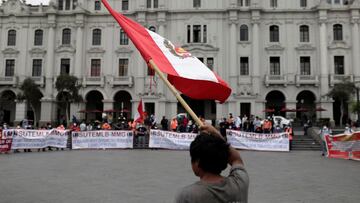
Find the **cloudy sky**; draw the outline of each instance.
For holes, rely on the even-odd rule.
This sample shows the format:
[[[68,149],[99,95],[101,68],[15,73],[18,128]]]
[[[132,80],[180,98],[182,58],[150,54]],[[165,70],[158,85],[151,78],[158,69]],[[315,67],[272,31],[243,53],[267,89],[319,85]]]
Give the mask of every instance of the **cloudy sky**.
[[[42,4],[47,5],[49,1],[50,0],[27,0],[25,1],[29,4],[35,5],[39,5],[40,3],[44,3]]]

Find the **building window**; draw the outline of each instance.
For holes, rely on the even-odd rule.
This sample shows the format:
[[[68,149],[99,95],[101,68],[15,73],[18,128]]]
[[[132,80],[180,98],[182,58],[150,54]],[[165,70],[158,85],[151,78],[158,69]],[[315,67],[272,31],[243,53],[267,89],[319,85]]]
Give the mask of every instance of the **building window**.
[[[64,4],[63,0],[58,0],[58,8],[59,10],[63,10],[64,8]]]
[[[193,0],[193,7],[196,8],[200,8],[201,6],[201,0]]]
[[[122,0],[122,10],[126,10],[126,12],[129,8],[129,0]]]
[[[118,75],[121,76],[127,76],[128,74],[128,59],[119,59],[119,70]]]
[[[207,41],[207,25],[203,25],[203,43],[206,43]]]
[[[248,26],[246,25],[241,25],[240,28],[240,41],[248,41]]]
[[[277,25],[274,25],[270,26],[270,42],[279,42],[279,27]]]
[[[73,9],[76,9],[77,4],[77,0],[73,0]]]
[[[300,28],[300,42],[309,42],[309,26],[305,25],[301,25]]]
[[[37,77],[41,76],[42,72],[42,59],[33,59],[32,74],[33,77]]]
[[[93,77],[98,77],[100,76],[101,68],[101,60],[99,59],[91,59],[91,67],[90,76]]]
[[[152,0],[147,0],[146,6],[147,8],[151,8],[151,6]]]
[[[97,0],[97,1],[94,2],[94,10],[98,11],[101,10],[101,2]]]
[[[213,70],[214,66],[214,58],[210,57],[211,58],[207,58],[207,64],[206,64],[209,69],[212,70]]]
[[[249,58],[247,57],[240,57],[240,75],[247,76],[245,75],[249,75]]]
[[[60,75],[69,75],[70,71],[70,59],[61,59],[60,70]]]
[[[196,43],[200,43],[201,41],[201,25],[194,25],[193,28],[193,42]]]
[[[203,64],[204,62],[204,58],[202,57],[198,57],[198,61],[199,59]]]
[[[154,0],[153,4],[154,6],[152,7],[157,8],[158,8],[158,0]]]
[[[65,0],[65,10],[70,10],[70,0]]]
[[[63,28],[62,37],[62,44],[65,45],[70,45],[71,39],[71,30],[68,28],[64,29]]]
[[[340,41],[343,40],[342,29],[342,25],[340,24],[336,24],[334,25],[333,26],[333,30],[334,40]]]
[[[5,63],[6,63],[5,66],[5,76],[8,77],[13,77],[14,75],[15,64],[15,60],[13,59],[7,59]]]
[[[270,57],[270,75],[280,75],[280,57]]]
[[[300,74],[303,75],[311,75],[311,68],[310,57],[300,57]]]
[[[43,43],[43,30],[35,30],[34,45],[37,46],[41,46]]]
[[[334,56],[334,60],[335,74],[338,75],[343,75],[345,71],[344,70],[344,56]]]
[[[16,44],[16,30],[9,30],[8,33],[8,41],[7,45],[10,46],[15,46]]]
[[[277,7],[277,0],[270,0],[270,7],[275,8]]]
[[[99,29],[94,29],[93,32],[93,36],[92,45],[101,45],[101,30]]]
[[[207,26],[205,25],[187,25],[187,42],[190,43],[206,43],[207,41]]]
[[[129,40],[127,35],[126,34],[123,29],[120,29],[120,45],[128,45],[129,44]]]
[[[300,7],[304,7],[302,8],[307,7],[307,0],[300,0]]]
[[[340,4],[342,2],[339,0],[334,0],[334,4]]]
[[[154,26],[150,26],[149,29],[150,31],[155,32],[156,32],[156,28]]]
[[[250,0],[238,0],[238,6],[243,7],[249,7],[250,5]]]

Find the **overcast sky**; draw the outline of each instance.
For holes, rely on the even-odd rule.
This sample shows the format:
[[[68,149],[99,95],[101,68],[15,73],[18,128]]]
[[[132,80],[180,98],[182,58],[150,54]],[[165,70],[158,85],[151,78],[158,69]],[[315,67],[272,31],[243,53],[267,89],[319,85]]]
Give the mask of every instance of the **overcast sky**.
[[[38,5],[41,3],[43,3],[43,5],[47,5],[49,1],[50,0],[26,0],[26,2],[27,4]]]

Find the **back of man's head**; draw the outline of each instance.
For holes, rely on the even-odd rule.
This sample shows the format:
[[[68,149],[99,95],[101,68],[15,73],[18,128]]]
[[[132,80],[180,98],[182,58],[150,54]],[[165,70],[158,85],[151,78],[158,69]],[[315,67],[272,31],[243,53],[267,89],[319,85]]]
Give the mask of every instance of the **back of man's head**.
[[[229,157],[229,144],[226,143],[226,141],[219,137],[213,135],[209,135],[205,133],[201,133],[201,134],[197,136],[190,146],[190,154],[192,163],[198,162],[198,166],[205,172],[216,174],[220,174],[227,166]]]

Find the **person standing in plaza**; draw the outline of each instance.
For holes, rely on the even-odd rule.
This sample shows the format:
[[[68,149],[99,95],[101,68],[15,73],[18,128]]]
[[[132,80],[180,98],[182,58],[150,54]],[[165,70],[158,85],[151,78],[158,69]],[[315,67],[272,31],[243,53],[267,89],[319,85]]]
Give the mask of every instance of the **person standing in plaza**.
[[[168,131],[166,130],[168,130],[168,118],[167,120],[165,116],[163,116],[161,122],[162,130]]]
[[[328,155],[327,154],[327,150],[325,138],[326,135],[331,135],[332,132],[331,129],[328,128],[327,125],[324,125],[322,129],[321,129],[319,133],[320,135],[321,141],[320,145],[321,143],[322,152],[322,156]]]
[[[192,169],[195,175],[199,177],[200,181],[185,187],[178,193],[175,199],[176,203],[228,203],[234,202],[239,203],[247,203],[248,199],[249,177],[241,157],[238,151],[231,147],[214,127],[204,124],[206,125],[200,127],[201,132],[190,145],[190,153]],[[226,168],[229,163],[231,167],[229,175],[226,177],[221,176],[221,172]]]

